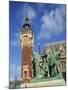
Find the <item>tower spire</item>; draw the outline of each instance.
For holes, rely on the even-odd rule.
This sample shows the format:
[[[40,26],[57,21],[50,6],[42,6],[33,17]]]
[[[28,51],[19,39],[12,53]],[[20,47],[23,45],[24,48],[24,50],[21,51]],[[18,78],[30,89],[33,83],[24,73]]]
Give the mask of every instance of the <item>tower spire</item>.
[[[28,9],[27,4],[25,10],[26,8],[25,12],[26,10],[25,17],[25,24],[29,24],[29,20],[28,13]]]
[[[29,24],[29,19],[27,14],[25,17],[25,24]]]
[[[27,30],[31,31],[32,30],[29,19],[28,14],[28,9],[27,11],[28,8],[26,6],[25,10],[26,8],[25,12],[26,11],[24,20],[23,29],[24,27],[23,31],[26,30],[29,31]],[[25,28],[26,28],[27,29],[25,29]]]

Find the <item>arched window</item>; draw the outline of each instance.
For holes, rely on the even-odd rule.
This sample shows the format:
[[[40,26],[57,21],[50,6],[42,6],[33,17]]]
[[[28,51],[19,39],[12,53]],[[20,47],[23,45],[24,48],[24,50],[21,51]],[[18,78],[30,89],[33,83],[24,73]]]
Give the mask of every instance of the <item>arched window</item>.
[[[24,78],[27,78],[27,71],[24,71]]]

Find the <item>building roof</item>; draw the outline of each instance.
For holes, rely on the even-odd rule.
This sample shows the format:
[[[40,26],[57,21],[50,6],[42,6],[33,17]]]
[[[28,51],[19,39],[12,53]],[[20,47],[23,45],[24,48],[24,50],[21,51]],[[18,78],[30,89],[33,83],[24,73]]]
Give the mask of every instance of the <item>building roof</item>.
[[[64,40],[61,41],[49,43],[45,45],[46,47],[49,46],[60,44],[65,43],[67,42]]]

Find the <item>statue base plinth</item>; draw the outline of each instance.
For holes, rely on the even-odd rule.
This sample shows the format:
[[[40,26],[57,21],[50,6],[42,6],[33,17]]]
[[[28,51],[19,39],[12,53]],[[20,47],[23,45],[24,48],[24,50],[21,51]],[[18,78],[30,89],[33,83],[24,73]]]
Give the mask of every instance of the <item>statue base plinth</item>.
[[[30,83],[21,84],[20,86],[21,88],[25,88],[30,87],[28,88],[35,87],[43,87],[56,86],[60,86],[65,85],[65,83],[64,79],[59,79],[57,80],[45,81],[42,82]]]

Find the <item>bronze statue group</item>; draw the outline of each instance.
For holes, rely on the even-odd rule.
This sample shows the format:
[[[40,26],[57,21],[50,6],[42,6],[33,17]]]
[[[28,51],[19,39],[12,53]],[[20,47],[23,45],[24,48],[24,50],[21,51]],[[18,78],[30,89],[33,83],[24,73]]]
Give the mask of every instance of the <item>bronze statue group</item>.
[[[48,52],[46,50],[46,54],[45,52],[44,55],[33,54],[32,57],[32,62],[34,74],[34,77],[43,78],[51,77],[55,77],[62,72],[60,72],[60,68],[58,62],[58,61],[60,57],[60,51],[58,49],[54,48],[52,50]]]

